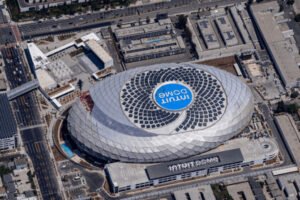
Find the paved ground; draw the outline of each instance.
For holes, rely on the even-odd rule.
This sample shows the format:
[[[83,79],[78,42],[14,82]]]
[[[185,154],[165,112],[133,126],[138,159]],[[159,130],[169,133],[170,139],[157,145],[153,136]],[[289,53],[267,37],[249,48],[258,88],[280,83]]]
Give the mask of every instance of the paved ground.
[[[68,183],[64,183],[65,190],[68,191],[70,195],[75,198],[75,197],[78,198],[78,195],[82,195],[82,193],[77,193],[75,189],[73,188],[85,190],[89,193],[93,193],[97,192],[99,188],[103,185],[104,181],[104,178],[99,172],[95,171],[91,171],[84,168],[68,160],[63,160],[58,163],[58,168],[61,175],[61,177],[69,177],[73,175],[80,174],[81,179],[85,179],[85,185],[81,185],[80,186],[79,181],[73,181],[69,179]]]

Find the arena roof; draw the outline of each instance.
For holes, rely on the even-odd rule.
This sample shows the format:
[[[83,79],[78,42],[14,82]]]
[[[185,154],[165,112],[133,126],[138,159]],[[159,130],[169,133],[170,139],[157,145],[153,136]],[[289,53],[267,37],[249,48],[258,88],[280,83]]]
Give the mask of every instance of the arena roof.
[[[162,64],[138,68],[126,71],[107,78],[100,82],[90,89],[90,95],[95,104],[90,113],[79,99],[70,110],[68,120],[68,127],[71,135],[83,150],[94,156],[106,159],[119,160],[130,162],[154,162],[175,160],[191,156],[210,149],[239,133],[250,121],[253,110],[253,97],[250,89],[236,77],[224,71],[209,66],[192,64],[170,64]]]

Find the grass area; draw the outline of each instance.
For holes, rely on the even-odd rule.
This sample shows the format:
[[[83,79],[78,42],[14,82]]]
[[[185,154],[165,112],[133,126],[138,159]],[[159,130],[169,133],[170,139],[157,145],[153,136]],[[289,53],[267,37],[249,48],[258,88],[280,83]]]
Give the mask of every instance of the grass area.
[[[211,185],[211,186],[214,194],[216,198],[216,199],[221,200],[233,200],[232,196],[229,194],[227,189],[226,186],[218,184],[215,184]]]
[[[19,6],[18,4],[18,0],[6,0],[6,3],[10,11],[12,19],[15,21],[37,20],[39,19],[46,18],[59,17],[63,15],[73,15],[76,13],[84,13],[88,11],[96,11],[104,8],[108,9],[109,7],[113,8],[117,6],[127,6],[132,3],[136,1],[137,0],[91,0],[90,2],[80,3],[81,4],[76,3],[68,5],[65,4],[61,6],[48,8],[43,8],[43,9],[39,11],[31,10],[33,11],[24,12],[20,12]]]

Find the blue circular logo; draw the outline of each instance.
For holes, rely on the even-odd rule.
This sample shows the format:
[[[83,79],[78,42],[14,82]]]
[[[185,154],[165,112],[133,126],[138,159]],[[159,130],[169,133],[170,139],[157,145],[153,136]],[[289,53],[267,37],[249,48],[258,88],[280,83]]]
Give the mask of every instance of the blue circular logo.
[[[191,89],[182,83],[178,82],[168,82],[161,85],[160,85],[154,90],[153,95],[154,100],[158,106],[166,110],[171,111],[177,111],[185,109],[192,103],[193,99],[193,93]]]

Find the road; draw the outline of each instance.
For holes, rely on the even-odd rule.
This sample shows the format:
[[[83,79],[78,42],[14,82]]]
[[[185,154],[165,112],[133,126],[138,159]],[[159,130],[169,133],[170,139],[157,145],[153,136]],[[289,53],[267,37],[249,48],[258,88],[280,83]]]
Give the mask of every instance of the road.
[[[36,37],[77,31],[87,29],[99,27],[106,27],[116,23],[121,20],[123,21],[135,21],[139,18],[154,17],[158,14],[165,13],[171,15],[183,13],[188,13],[192,11],[198,11],[198,9],[219,6],[223,6],[238,3],[244,2],[247,0],[213,0],[215,1],[207,0],[171,0],[173,1],[153,4],[142,6],[132,7],[114,10],[93,13],[89,14],[85,14],[78,16],[74,16],[68,19],[64,19],[41,21],[39,23],[35,22],[23,24],[19,24],[19,29],[23,39],[30,39]]]
[[[44,200],[60,200],[61,196],[56,177],[54,168],[54,164],[50,158],[49,149],[48,149],[45,135],[46,131],[38,125],[43,125],[43,121],[39,113],[39,106],[35,91],[33,91],[17,98],[12,101],[13,108],[17,121],[19,127],[22,140],[26,151],[32,161],[36,176],[38,181],[42,196]],[[2,49],[2,53],[5,65],[5,70],[10,88],[15,88],[31,80],[28,69],[25,65],[23,59],[22,50],[15,47]]]

